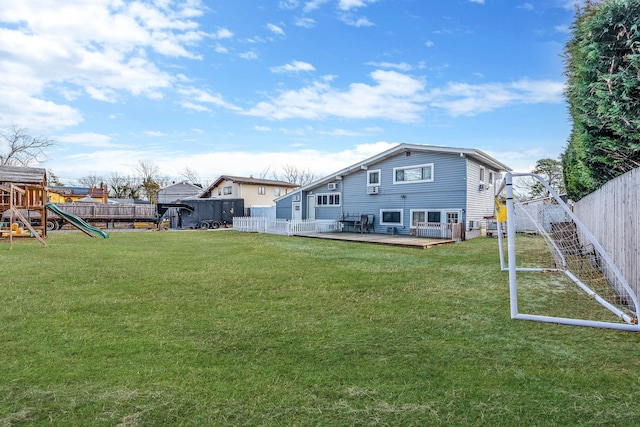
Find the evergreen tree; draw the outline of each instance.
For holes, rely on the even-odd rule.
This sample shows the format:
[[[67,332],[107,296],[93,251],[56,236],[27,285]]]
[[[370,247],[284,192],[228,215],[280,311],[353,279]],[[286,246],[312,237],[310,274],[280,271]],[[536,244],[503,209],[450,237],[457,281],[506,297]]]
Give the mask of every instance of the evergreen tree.
[[[562,157],[568,196],[576,200],[598,188],[609,180],[640,165],[640,0],[605,0],[601,2],[588,1],[584,9],[578,11],[572,28],[573,35],[566,48],[566,74],[568,78],[567,94],[573,126],[568,145]]]

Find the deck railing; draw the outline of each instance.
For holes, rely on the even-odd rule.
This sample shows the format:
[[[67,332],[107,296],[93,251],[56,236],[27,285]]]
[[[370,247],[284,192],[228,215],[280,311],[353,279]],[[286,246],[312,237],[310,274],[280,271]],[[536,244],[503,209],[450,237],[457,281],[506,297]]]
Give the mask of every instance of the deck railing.
[[[452,239],[452,224],[448,223],[419,222],[416,226],[416,236],[419,237]]]
[[[335,232],[340,231],[340,225],[339,221],[331,220],[293,220],[279,219],[260,217],[233,217],[233,227],[235,231],[252,232],[286,235],[300,235],[325,232]]]

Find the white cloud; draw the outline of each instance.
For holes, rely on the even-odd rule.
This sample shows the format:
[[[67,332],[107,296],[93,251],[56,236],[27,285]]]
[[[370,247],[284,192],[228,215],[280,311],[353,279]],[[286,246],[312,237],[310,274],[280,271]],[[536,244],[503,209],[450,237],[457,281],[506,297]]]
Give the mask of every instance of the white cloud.
[[[58,136],[55,138],[57,142],[64,144],[77,145],[81,145],[87,147],[110,147],[112,146],[111,142],[112,138],[107,135],[89,132],[84,133],[68,134]]]
[[[253,60],[258,59],[258,55],[256,52],[252,51],[249,51],[241,53],[238,56],[243,59],[249,60]]]
[[[526,2],[528,3],[524,3],[516,7],[519,9],[526,10],[526,11],[530,11],[534,10],[534,8],[533,4]]]
[[[187,167],[205,179],[213,180],[219,174],[231,174],[243,176],[257,176],[267,168],[278,173],[284,165],[293,164],[302,169],[308,169],[319,177],[335,172],[395,146],[396,143],[382,142],[362,144],[339,151],[326,151],[301,147],[279,151],[246,152],[240,151],[226,151],[199,153],[183,151],[155,151],[151,153],[146,149],[133,146],[126,149],[107,148],[89,153],[78,153],[65,155],[65,162],[51,169],[65,182],[93,174],[94,175],[108,177],[115,173],[126,175],[134,174],[140,158],[157,165],[163,175],[176,178],[180,171]]]
[[[353,18],[353,17],[347,14],[344,14],[340,16],[341,21],[346,24],[351,26],[360,27],[368,27],[376,25],[372,22],[366,17]]]
[[[357,137],[368,136],[381,130],[378,128],[373,127],[371,128],[366,128],[363,130],[353,130],[349,129],[337,128],[331,130],[325,131],[318,131],[318,134],[331,136],[338,137]]]
[[[296,18],[295,23],[296,26],[306,28],[313,28],[315,25],[315,20],[311,18]]]
[[[218,39],[227,39],[233,37],[233,33],[229,30],[225,28],[221,28],[214,33],[214,37]]]
[[[284,36],[285,34],[284,30],[280,27],[274,24],[270,23],[267,24],[267,29],[273,33],[277,35]]]
[[[370,65],[375,67],[396,69],[402,71],[409,71],[413,69],[413,67],[409,64],[403,62],[399,63],[383,62],[368,62],[367,65]]]
[[[279,4],[279,8],[289,10],[296,9],[299,5],[299,1],[297,0],[280,0]]]
[[[338,8],[342,10],[350,10],[355,8],[364,7],[368,5],[370,3],[374,3],[378,0],[339,0]]]
[[[485,4],[485,0],[469,0],[470,2],[480,4]]]
[[[145,135],[153,137],[163,137],[167,136],[167,134],[163,132],[159,131],[145,131],[144,134]]]
[[[433,41],[429,40],[424,43],[426,47],[430,47],[429,48],[434,46],[435,45]]]
[[[424,84],[421,80],[393,71],[376,70],[369,75],[376,84],[352,83],[347,91],[341,91],[330,86],[327,81],[318,81],[297,91],[292,90],[281,93],[277,98],[259,103],[244,114],[268,118],[274,120],[281,120],[293,118],[303,118],[313,120],[318,120],[330,117],[357,119],[383,119],[404,122],[418,122],[425,106],[421,105],[424,94]]]
[[[563,101],[564,83],[557,81],[533,81],[525,79],[510,83],[494,83],[475,85],[464,83],[450,83],[443,88],[433,90],[429,93],[430,105],[446,110],[453,117],[463,115],[470,116],[517,104],[552,103],[558,103]]]
[[[315,67],[312,64],[305,62],[295,60],[291,62],[291,63],[279,66],[271,67],[270,70],[274,73],[291,73],[304,72],[315,71]]]
[[[307,13],[317,9],[323,4],[328,2],[330,0],[313,0],[306,2],[304,8],[303,6],[303,11]]]
[[[41,1],[37,2],[9,2],[0,7],[0,22],[7,24],[0,31],[0,73],[3,77],[0,83],[0,116],[5,120],[35,123],[39,126],[56,129],[77,124],[83,119],[75,108],[42,100],[45,89],[63,94],[68,102],[77,100],[83,92],[93,99],[104,102],[115,102],[124,93],[161,100],[164,91],[172,87],[176,79],[150,59],[153,53],[169,58],[199,59],[199,55],[190,50],[207,36],[192,19],[202,14],[197,1],[159,5],[139,2],[81,2],[65,3]],[[229,37],[231,33],[223,29],[215,37]],[[8,102],[13,98],[20,102]]]
[[[181,88],[176,92],[185,98],[181,104],[187,108],[205,111],[209,109],[202,104],[211,105],[234,111],[239,111],[240,108],[225,101],[221,94],[212,94],[200,88]]]

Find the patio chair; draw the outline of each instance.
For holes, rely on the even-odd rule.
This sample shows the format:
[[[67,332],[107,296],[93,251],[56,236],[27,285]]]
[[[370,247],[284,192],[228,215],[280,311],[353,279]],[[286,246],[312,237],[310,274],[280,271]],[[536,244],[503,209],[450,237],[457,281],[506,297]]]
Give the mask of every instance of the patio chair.
[[[368,230],[368,220],[369,218],[367,214],[364,214],[360,215],[360,220],[355,222],[354,227],[354,231],[359,231],[363,233]]]

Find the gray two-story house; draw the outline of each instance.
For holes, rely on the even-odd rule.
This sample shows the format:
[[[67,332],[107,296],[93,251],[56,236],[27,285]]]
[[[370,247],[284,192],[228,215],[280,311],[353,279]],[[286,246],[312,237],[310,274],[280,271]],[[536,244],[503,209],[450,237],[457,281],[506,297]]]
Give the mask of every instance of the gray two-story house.
[[[345,220],[345,225],[351,225],[365,214],[370,219],[366,231],[382,233],[414,234],[416,227],[426,224],[448,224],[463,223],[469,237],[477,235],[485,217],[493,215],[494,208],[494,190],[503,172],[512,170],[497,160],[477,149],[411,144],[400,144],[386,151],[327,176],[276,200],[276,217],[287,219],[316,219]]]

